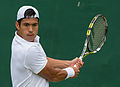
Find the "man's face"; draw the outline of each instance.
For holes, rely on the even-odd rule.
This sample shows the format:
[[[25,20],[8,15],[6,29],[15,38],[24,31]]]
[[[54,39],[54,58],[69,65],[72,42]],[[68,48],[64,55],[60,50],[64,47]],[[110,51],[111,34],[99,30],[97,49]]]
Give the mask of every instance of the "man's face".
[[[17,34],[23,38],[24,39],[28,41],[33,42],[38,32],[38,27],[39,23],[37,18],[26,18],[22,20],[20,26],[17,21],[16,23],[17,33]]]

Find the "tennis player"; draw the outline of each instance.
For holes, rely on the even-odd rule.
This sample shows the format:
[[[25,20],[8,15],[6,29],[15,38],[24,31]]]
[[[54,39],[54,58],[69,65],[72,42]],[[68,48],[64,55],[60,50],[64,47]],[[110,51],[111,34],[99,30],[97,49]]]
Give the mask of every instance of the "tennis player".
[[[11,66],[11,74],[13,87],[49,87],[49,82],[56,82],[64,80],[69,78],[73,78],[77,77],[80,71],[78,70],[83,66],[83,62],[78,58],[76,58],[70,61],[64,60],[58,60],[51,58],[47,57],[40,43],[39,42],[38,30],[39,20],[39,14],[37,10],[34,7],[30,6],[22,6],[18,11],[17,16],[17,20],[15,24],[16,26],[17,32],[16,30],[15,35],[13,39],[12,43]],[[73,66],[76,64],[76,67]]]

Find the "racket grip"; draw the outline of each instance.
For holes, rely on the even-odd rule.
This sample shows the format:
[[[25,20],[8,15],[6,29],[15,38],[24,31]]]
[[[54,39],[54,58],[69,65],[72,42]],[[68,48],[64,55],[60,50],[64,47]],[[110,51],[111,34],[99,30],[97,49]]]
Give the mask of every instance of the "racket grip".
[[[83,56],[81,56],[78,58],[82,60]]]

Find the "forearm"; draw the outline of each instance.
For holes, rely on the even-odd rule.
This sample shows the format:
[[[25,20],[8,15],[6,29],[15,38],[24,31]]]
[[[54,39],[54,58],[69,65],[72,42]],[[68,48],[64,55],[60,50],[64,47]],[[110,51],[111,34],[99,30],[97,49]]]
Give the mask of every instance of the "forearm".
[[[74,69],[71,67],[67,67],[69,68],[65,68],[61,70],[59,69],[58,71],[60,72],[58,72],[53,80],[49,80],[52,82],[58,82],[72,77],[73,79],[75,75],[76,77]]]
[[[54,68],[58,68],[62,69],[70,66],[71,65],[71,61],[65,60],[59,60],[47,57],[49,63],[50,61],[51,63],[52,64]]]
[[[65,79],[67,76],[67,72],[61,69],[57,68],[54,70],[57,72],[52,73],[54,72],[51,72],[51,76],[48,76],[50,77],[46,79],[50,82],[57,82],[65,80]]]
[[[75,66],[74,68],[74,65],[77,61],[77,59],[73,60],[72,63],[70,61],[58,60],[47,57],[48,62],[47,63],[44,69],[37,74],[39,75],[46,79],[50,82],[56,82],[64,80],[67,76],[67,78],[72,77],[73,77],[73,78],[77,76],[79,72],[78,68],[79,69],[78,65],[79,67],[79,61],[76,68]],[[75,70],[76,73],[74,77],[74,74],[73,74]]]
[[[49,63],[51,62],[48,62],[45,68],[39,73],[37,74],[39,75],[46,79],[50,82],[56,82],[61,81],[65,79],[67,75],[67,72],[65,70],[58,68],[53,67],[53,64]]]

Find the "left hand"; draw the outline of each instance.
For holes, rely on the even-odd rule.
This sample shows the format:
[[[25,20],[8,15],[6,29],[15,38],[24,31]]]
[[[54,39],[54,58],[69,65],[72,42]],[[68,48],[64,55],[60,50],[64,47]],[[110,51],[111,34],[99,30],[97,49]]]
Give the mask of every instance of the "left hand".
[[[84,63],[82,60],[77,57],[71,61],[71,66],[76,64],[76,65],[78,69],[82,68],[82,67]]]
[[[79,69],[83,67],[84,62],[80,59],[79,60],[76,64],[77,68]]]

